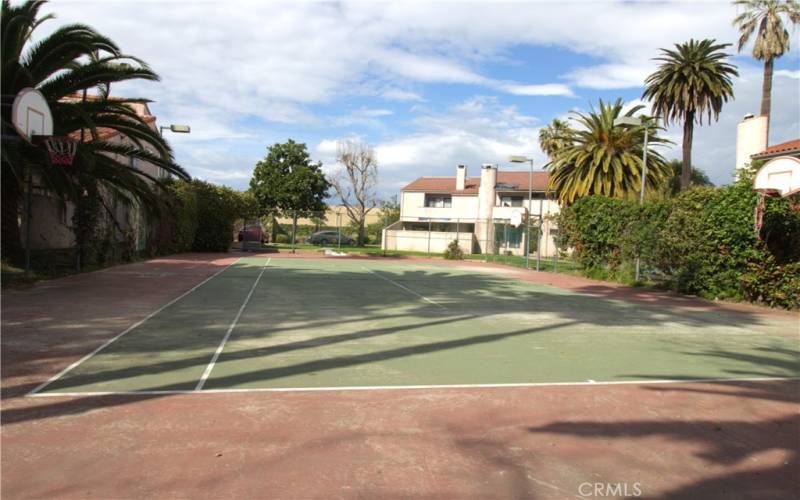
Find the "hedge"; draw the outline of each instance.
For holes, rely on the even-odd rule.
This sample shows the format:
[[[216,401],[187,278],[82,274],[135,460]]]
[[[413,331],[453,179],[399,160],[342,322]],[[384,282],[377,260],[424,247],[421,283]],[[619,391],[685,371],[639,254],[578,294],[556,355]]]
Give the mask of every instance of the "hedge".
[[[664,285],[678,292],[695,294],[709,298],[734,298],[790,308],[800,308],[800,199],[767,199],[761,241],[753,231],[754,211],[758,196],[753,190],[751,178],[744,178],[735,184],[716,188],[693,188],[667,200],[650,201],[640,206],[637,202],[593,196],[581,199],[571,206],[564,208],[557,218],[562,245],[570,248],[587,275],[627,282],[633,281],[632,263],[638,255],[646,272],[660,277]]]
[[[191,251],[206,252],[227,252],[232,242],[235,221],[240,218],[253,216],[254,202],[248,194],[235,191],[229,188],[196,180],[190,181],[172,180],[167,182],[167,191],[163,197],[164,208],[158,223],[153,253],[175,253]]]

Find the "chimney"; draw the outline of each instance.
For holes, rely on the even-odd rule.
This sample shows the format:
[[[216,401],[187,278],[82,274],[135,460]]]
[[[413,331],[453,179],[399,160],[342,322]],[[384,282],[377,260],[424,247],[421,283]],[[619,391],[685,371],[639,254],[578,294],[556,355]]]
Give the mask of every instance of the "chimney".
[[[759,153],[763,151],[767,148],[767,116],[754,116],[748,113],[737,126],[736,155],[736,177],[738,178],[738,171],[751,163],[751,155]]]
[[[494,205],[495,205],[495,191],[497,175],[497,170],[495,166],[491,164],[483,164],[481,171],[481,181],[479,189],[479,217],[483,219],[491,219]]]
[[[467,170],[465,165],[460,165],[457,167],[456,180],[456,191],[463,191],[465,188]]]
[[[479,251],[486,254],[492,251],[494,239],[494,230],[492,227],[493,209],[495,204],[496,198],[495,190],[497,178],[497,170],[495,166],[490,164],[483,164],[481,168],[481,178],[478,196],[478,218],[475,223],[475,234],[477,235]]]

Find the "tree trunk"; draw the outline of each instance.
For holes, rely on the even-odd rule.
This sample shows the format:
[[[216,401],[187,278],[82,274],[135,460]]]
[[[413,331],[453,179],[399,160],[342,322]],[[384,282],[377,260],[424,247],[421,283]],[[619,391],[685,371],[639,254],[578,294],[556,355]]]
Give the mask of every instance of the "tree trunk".
[[[7,260],[14,264],[18,265],[22,265],[22,248],[19,221],[19,207],[22,193],[20,184],[7,163],[3,161],[2,168],[2,231],[0,237],[2,240],[2,247],[0,250],[2,254],[2,258]]]
[[[359,224],[357,240],[357,245],[359,246],[363,246],[365,241],[365,219],[366,218],[362,217]]]
[[[682,152],[683,156],[682,161],[682,167],[680,183],[681,191],[688,189],[690,187],[692,167],[691,164],[691,153],[693,137],[694,111],[687,113],[683,129],[683,139]]]
[[[297,222],[298,216],[296,211],[294,211],[293,214],[292,226],[291,245],[292,253],[295,253],[296,234]]]
[[[279,224],[276,216],[272,216],[271,227],[271,243],[276,243],[277,241],[278,230]]]
[[[773,72],[773,58],[768,58],[764,64],[764,72],[762,86],[762,90],[761,109],[760,114],[767,117],[767,143],[768,145],[769,128],[771,105],[771,95]]]

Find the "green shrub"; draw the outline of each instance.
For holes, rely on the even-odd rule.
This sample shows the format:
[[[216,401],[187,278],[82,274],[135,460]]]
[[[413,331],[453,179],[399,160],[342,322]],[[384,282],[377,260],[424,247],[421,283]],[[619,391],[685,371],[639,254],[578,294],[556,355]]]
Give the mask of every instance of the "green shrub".
[[[763,302],[773,306],[797,307],[800,253],[800,199],[766,199],[761,242],[753,229],[755,208],[758,196],[752,189],[752,179],[745,176],[735,184],[716,188],[700,187],[687,190],[668,200],[650,201],[640,206],[637,202],[597,197],[586,197],[563,209],[556,219],[559,227],[561,246],[571,248],[574,256],[587,276],[629,282],[633,276],[633,263],[638,255],[645,271],[657,271],[670,287],[679,292],[695,294],[710,298],[737,298]]]
[[[740,283],[746,299],[755,302],[761,302],[773,307],[794,308],[800,308],[800,262],[796,262],[782,265],[771,255],[765,253],[765,258],[748,264],[746,271],[741,275]]]
[[[192,184],[197,197],[198,215],[198,224],[192,247],[193,251],[206,252],[227,252],[233,239],[234,222],[237,218],[240,201],[236,192],[229,188],[195,180]]]
[[[443,255],[445,259],[452,260],[463,260],[463,251],[459,245],[458,240],[453,240],[448,246],[445,250]]]
[[[282,233],[277,235],[275,239],[276,243],[283,244],[290,243],[291,239],[292,238],[288,235]]]

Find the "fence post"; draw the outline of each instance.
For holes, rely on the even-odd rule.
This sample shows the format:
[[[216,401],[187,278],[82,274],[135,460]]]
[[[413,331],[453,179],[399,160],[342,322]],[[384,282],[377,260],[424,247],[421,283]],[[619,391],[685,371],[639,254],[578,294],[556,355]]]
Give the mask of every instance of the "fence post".
[[[337,209],[337,225],[338,243],[337,248],[340,252],[341,248],[341,214]]]
[[[540,198],[539,211],[539,223],[537,229],[537,259],[536,270],[540,272],[541,250],[541,240],[543,220],[543,198]]]
[[[428,239],[427,244],[427,253],[430,258],[431,249],[430,251],[431,243],[431,237],[432,223],[432,219],[429,219],[428,236],[427,234]]]
[[[489,239],[489,231],[490,229],[489,224],[489,220],[487,217],[485,224],[486,229],[485,232],[485,253],[486,257],[484,261],[489,262],[489,254],[490,250]]]
[[[293,211],[292,233],[291,244],[291,253],[295,253],[296,230],[297,224],[297,210]]]
[[[27,169],[27,177],[25,199],[25,251],[24,255],[25,265],[24,273],[27,277],[31,270],[31,222],[32,200],[32,171],[29,165]],[[77,270],[80,272],[80,264],[78,260]]]

